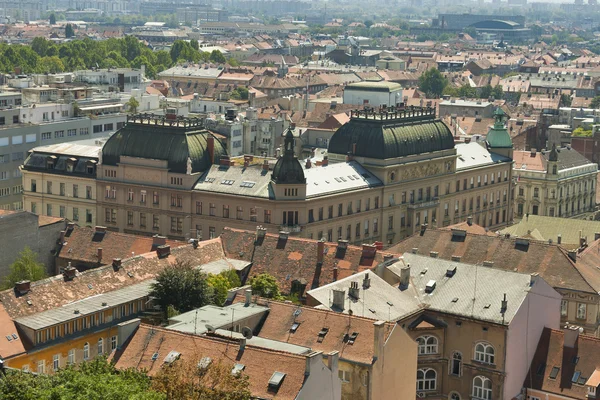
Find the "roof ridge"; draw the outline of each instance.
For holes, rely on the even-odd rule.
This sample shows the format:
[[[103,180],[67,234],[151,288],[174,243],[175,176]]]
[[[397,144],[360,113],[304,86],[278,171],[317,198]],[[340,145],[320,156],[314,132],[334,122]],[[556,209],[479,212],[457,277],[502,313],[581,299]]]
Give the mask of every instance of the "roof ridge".
[[[569,257],[568,252],[568,251],[560,246],[556,246],[563,255],[571,264],[574,269],[585,282],[587,283],[588,287],[592,289],[592,292],[597,293],[597,292],[593,286],[586,278],[581,272],[578,267],[576,262],[575,262]]]

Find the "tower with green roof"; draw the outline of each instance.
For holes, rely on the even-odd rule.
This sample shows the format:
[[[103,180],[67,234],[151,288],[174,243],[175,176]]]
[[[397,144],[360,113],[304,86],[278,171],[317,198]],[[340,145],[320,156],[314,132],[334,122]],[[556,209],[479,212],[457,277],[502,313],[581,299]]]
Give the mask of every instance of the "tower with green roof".
[[[499,106],[494,113],[495,124],[488,131],[486,143],[489,151],[513,159],[513,144],[509,133],[504,124],[506,115],[502,109]]]

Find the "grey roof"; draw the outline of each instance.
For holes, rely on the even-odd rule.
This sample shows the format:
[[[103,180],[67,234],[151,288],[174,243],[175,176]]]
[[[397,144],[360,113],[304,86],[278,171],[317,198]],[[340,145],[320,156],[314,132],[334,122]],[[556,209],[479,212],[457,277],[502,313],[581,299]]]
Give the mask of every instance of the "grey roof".
[[[203,77],[210,78],[216,78],[223,72],[223,68],[215,68],[208,65],[190,66],[185,66],[179,65],[166,70],[159,73],[159,76],[165,79],[174,77],[183,78],[181,77],[199,78]]]
[[[91,139],[87,140],[75,141],[64,143],[60,143],[36,147],[30,151],[38,153],[61,155],[65,155],[77,157],[98,158],[98,153],[105,141],[106,140]]]
[[[502,162],[512,162],[512,160],[497,154],[489,152],[487,149],[478,143],[473,142],[469,143],[463,143],[455,145],[458,154],[456,169],[461,170],[480,167],[488,165],[491,165]]]
[[[16,319],[15,322],[20,325],[36,330],[49,327],[104,310],[140,299],[148,295],[155,280],[148,280],[137,284],[128,286],[121,289],[89,297],[84,299],[67,304],[61,307],[35,314],[30,315]],[[106,305],[101,305],[106,302]]]
[[[559,171],[561,170],[592,164],[592,162],[575,150],[569,147],[557,148],[558,156],[558,167]],[[547,163],[550,152],[544,152],[541,156],[543,163],[545,169],[547,169]]]
[[[242,271],[247,267],[252,264],[248,261],[225,258],[206,263],[198,267],[204,272],[210,274],[219,274],[220,272],[229,270],[233,269],[237,271]]]
[[[268,312],[268,308],[254,304],[247,306],[243,303],[236,303],[226,307],[221,307],[209,305],[176,316],[168,320],[173,324],[166,327],[169,329],[187,333],[202,334],[208,332],[207,324],[217,329],[230,326],[237,322],[248,318],[255,315]]]
[[[478,266],[406,253],[403,256],[405,262],[411,265],[411,282],[418,294],[420,302],[429,309],[460,316],[498,323],[509,324],[530,290],[531,277],[525,274],[515,273],[494,268]],[[508,305],[504,318],[500,310],[504,293],[507,297]],[[436,286],[431,294],[425,293],[425,288],[430,280],[436,281]],[[451,277],[446,277],[446,270],[456,267],[456,273]]]
[[[308,291],[308,295],[322,304],[316,308],[330,309],[348,314],[351,309],[352,315],[374,319],[390,321],[397,320],[419,309],[420,305],[416,291],[411,287],[402,291],[391,285],[371,271],[364,271],[327,285]],[[343,311],[333,306],[333,289],[346,291]],[[358,299],[351,298],[348,294],[351,282],[357,282],[360,290]],[[368,289],[363,289],[363,280],[367,273],[370,280],[370,285]]]
[[[251,166],[247,168],[237,167],[225,167],[218,165],[213,165],[199,180],[195,185],[194,190],[199,191],[213,192],[243,196],[265,198],[272,198],[274,196],[270,189],[271,175],[270,171],[264,171],[261,166]]]
[[[456,106],[465,107],[463,106],[472,107],[482,108],[490,106],[494,105],[493,104],[493,103],[486,101],[465,100],[459,99],[454,99],[450,100],[445,100],[439,103],[440,106]]]
[[[310,168],[305,170],[305,175],[307,182],[307,198],[320,196],[380,186],[383,184],[379,179],[369,172],[356,161],[349,161],[351,162],[337,163],[330,164],[325,167]]]
[[[390,91],[402,89],[401,85],[397,83],[385,81],[379,81],[375,82],[371,81],[367,81],[363,82],[359,82],[348,84],[343,90],[354,90],[361,91],[365,90],[369,91],[392,92]]]
[[[294,354],[303,355],[312,351],[310,347],[301,346],[293,344],[270,339],[264,338],[258,336],[254,336],[251,338],[246,340],[246,344],[249,345],[278,351],[282,351]],[[240,333],[222,329],[216,329],[215,335],[236,340],[239,340],[245,337]]]

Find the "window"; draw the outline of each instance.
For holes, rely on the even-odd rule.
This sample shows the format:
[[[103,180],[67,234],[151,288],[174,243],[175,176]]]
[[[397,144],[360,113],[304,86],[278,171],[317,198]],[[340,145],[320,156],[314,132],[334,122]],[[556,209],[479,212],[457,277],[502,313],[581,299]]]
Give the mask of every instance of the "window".
[[[93,128],[93,133],[98,133],[102,132],[102,124],[98,124],[100,125],[94,125]]]
[[[264,222],[267,223],[271,223],[271,210],[265,210],[264,213]]]
[[[75,362],[75,349],[70,349],[68,353],[68,356],[67,365],[73,365]]]
[[[110,340],[111,351],[117,349],[117,336],[112,336]]]
[[[256,222],[257,220],[257,211],[256,207],[251,207],[250,210],[250,221],[252,222]]]
[[[216,214],[216,207],[215,203],[209,203],[209,215],[211,216],[215,216]]]
[[[377,195],[374,199],[374,208],[377,209],[379,208],[379,198]]]
[[[453,394],[452,392],[449,398],[451,400],[461,400],[461,398],[459,394],[454,392]]]
[[[53,357],[53,370],[56,371],[59,369],[60,361],[60,354],[55,354]]]
[[[236,219],[241,220],[243,219],[243,207],[241,206],[237,206],[236,211]]]
[[[436,389],[436,380],[437,374],[435,370],[429,368],[417,369],[417,391],[430,391]]]
[[[134,193],[133,189],[129,188],[131,189],[128,189],[128,196],[127,201],[132,202],[133,202],[134,198]]]
[[[436,337],[430,336],[421,336],[416,340],[418,344],[418,355],[436,354],[438,351],[438,341]]]
[[[47,216],[52,216],[52,204],[47,204],[47,208],[46,213]]]
[[[73,211],[73,221],[79,221],[79,209],[77,208],[73,208],[72,213]]]
[[[85,127],[87,128],[80,128],[80,135],[88,135],[89,133],[89,128]]]
[[[90,186],[86,186],[86,199],[92,199],[92,187]]]
[[[41,135],[41,139],[42,141],[46,140],[50,140],[52,137],[52,133],[50,132],[43,132]]]
[[[83,358],[84,360],[88,360],[89,358],[89,343],[86,342],[84,345],[83,350]]]
[[[329,206],[328,209],[328,218],[331,219],[333,218],[333,206]],[[320,216],[319,214],[320,219],[318,220],[322,220],[322,211],[320,208]]]
[[[153,193],[153,203],[154,205],[158,205],[159,203],[159,192],[155,191]]]
[[[587,305],[584,303],[578,303],[577,306],[577,319],[580,319],[585,320],[587,317]]]
[[[495,352],[494,347],[490,345],[485,343],[478,343],[475,348],[475,360],[484,363],[490,364],[494,364],[494,356]]]
[[[153,229],[159,230],[159,215],[155,214],[153,214]]]
[[[567,316],[568,310],[568,300],[563,300],[565,299],[561,300],[561,306],[560,310],[561,316]]]
[[[99,337],[97,347],[98,345],[97,352],[98,350],[98,355],[102,355],[104,352],[104,347],[103,338],[100,338]]]
[[[373,220],[373,233],[376,234],[378,233],[378,220],[379,219],[375,218]]]
[[[47,194],[52,194],[52,183],[51,181],[47,181]]]
[[[216,236],[216,228],[214,227],[209,227],[209,239],[214,239]]]
[[[535,187],[537,188],[534,188],[534,193],[533,197],[536,198],[540,197],[539,196],[539,188]]]
[[[44,374],[45,372],[45,360],[39,360],[37,366],[37,373],[40,374]]]
[[[459,352],[454,352],[452,358],[452,362],[450,368],[450,374],[452,375],[459,376],[461,375],[462,367],[462,354]]]
[[[67,136],[72,137],[72,136],[76,136],[77,134],[77,130],[75,129],[70,129],[68,130],[67,131]]]
[[[127,225],[132,226],[133,224],[133,211],[127,211]]]
[[[345,371],[340,369],[338,372],[339,377],[343,384],[344,383],[349,383],[350,381],[350,371]]]
[[[146,226],[146,214],[142,212],[141,211],[139,215],[140,221],[140,226],[141,228],[145,228]]]
[[[229,205],[223,205],[223,218],[229,218]]]
[[[92,223],[92,213],[90,209],[86,209],[86,223]]]
[[[492,400],[492,384],[491,380],[485,377],[481,376],[476,376],[473,381],[473,385],[472,398],[479,400]]]
[[[61,131],[55,131],[54,137],[57,138],[63,138],[64,136],[64,130],[59,130]]]

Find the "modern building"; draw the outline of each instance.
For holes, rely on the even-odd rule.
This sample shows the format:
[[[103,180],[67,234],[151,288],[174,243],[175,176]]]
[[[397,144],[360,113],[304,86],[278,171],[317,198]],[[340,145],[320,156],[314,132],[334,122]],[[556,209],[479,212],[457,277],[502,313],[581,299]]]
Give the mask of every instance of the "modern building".
[[[348,84],[344,89],[343,100],[344,104],[367,105],[373,107],[378,107],[382,106],[391,107],[395,106],[403,102],[402,89],[402,85],[392,82],[383,81],[379,82],[359,82]]]
[[[79,70],[74,72],[76,82],[84,83],[98,88],[108,92],[123,92],[130,93],[132,89],[139,89],[144,90],[151,83],[145,76],[145,65],[140,69],[123,68],[105,69]]]
[[[538,151],[534,149],[529,152],[521,151],[514,151],[514,175],[516,179],[515,207],[516,217],[523,218],[531,214],[545,216],[570,217],[593,211],[596,204],[596,189],[598,170],[598,165],[591,162],[569,146],[562,148],[557,148],[554,144],[551,151]]]
[[[495,108],[493,103],[485,100],[473,100],[451,99],[442,101],[439,104],[439,112],[441,116],[454,115],[461,117],[472,117],[489,118],[493,117]]]

